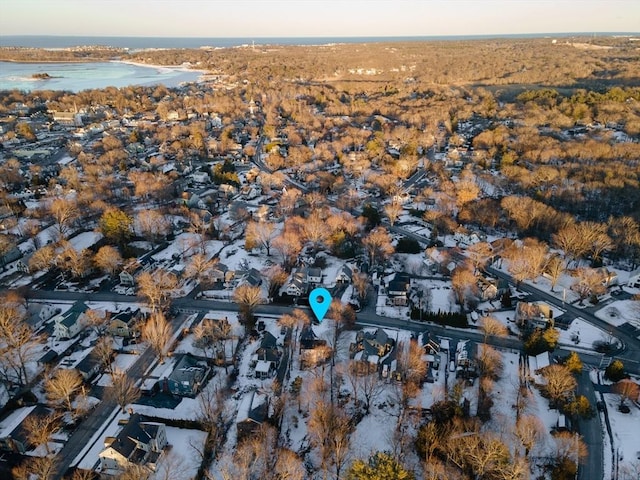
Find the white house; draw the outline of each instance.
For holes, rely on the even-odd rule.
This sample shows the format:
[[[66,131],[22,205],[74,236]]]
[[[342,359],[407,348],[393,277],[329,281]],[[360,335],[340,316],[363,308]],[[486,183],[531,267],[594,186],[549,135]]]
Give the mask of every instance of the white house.
[[[83,302],[76,302],[69,310],[62,314],[57,315],[54,319],[54,335],[58,340],[63,339],[69,339],[74,337],[84,328],[85,324],[84,320],[87,307]]]
[[[101,472],[108,474],[122,472],[132,465],[145,466],[154,471],[156,463],[167,443],[166,428],[164,424],[145,421],[143,417],[138,414],[133,414],[126,423],[116,437],[105,437],[105,449],[99,453]]]
[[[318,284],[322,283],[322,271],[320,268],[308,267],[306,270],[307,283],[314,284]]]
[[[352,269],[346,264],[341,267],[341,268],[338,272],[335,279],[336,283],[351,283],[351,282],[353,278],[353,273]]]

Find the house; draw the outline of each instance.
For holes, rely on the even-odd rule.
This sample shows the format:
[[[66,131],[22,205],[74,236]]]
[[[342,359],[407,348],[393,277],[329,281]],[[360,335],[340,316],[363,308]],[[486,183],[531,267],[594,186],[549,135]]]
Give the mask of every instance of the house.
[[[140,264],[135,260],[133,260],[126,264],[122,270],[119,275],[119,279],[120,285],[130,287],[135,286],[135,272],[140,268]]]
[[[299,271],[294,271],[291,276],[290,279],[285,288],[286,295],[292,296],[299,297],[306,294],[309,290],[309,286],[306,280],[306,276],[303,272]]]
[[[503,279],[497,279],[480,276],[477,279],[478,290],[482,301],[489,301],[499,297],[509,290],[509,286],[507,281]]]
[[[301,368],[305,368],[309,366],[315,366],[329,359],[331,354],[331,349],[327,347],[327,343],[326,340],[318,338],[311,325],[307,325],[302,330],[300,334],[300,345],[299,349]]]
[[[139,322],[140,320],[140,309],[131,310],[130,309],[118,313],[110,318],[107,328],[107,332],[111,335],[126,338],[137,338],[140,334]]]
[[[351,268],[347,265],[346,264],[341,267],[341,268],[336,275],[335,282],[338,283],[351,283],[353,278],[353,272]]]
[[[230,272],[228,266],[222,263],[217,262],[210,270],[209,273],[209,277],[212,283],[216,283],[220,284],[225,283],[233,279],[233,272]]]
[[[471,233],[458,231],[454,233],[454,239],[457,243],[465,245],[473,245],[481,242],[486,240],[486,236],[483,234],[472,232]]]
[[[279,366],[282,354],[277,345],[277,341],[274,335],[267,331],[266,330],[263,334],[260,345],[256,352],[255,359],[256,360],[255,371],[256,377],[261,378],[268,378],[276,371]]]
[[[38,445],[31,445],[28,439],[28,433],[24,425],[25,420],[29,417],[44,417],[52,413],[52,410],[43,405],[39,404],[33,406],[20,408],[12,412],[2,420],[0,422],[0,451],[5,451],[23,454],[27,451]]]
[[[262,278],[260,272],[254,268],[244,271],[236,271],[234,276],[239,277],[237,285],[239,286],[245,284],[255,287],[262,285]]]
[[[303,269],[303,273],[306,273],[306,282],[310,284],[318,284],[322,283],[322,270],[319,268],[311,267],[307,267]]]
[[[30,273],[29,261],[33,255],[34,251],[30,251],[30,252],[24,254],[22,258],[19,259],[16,263],[16,270],[26,274]]]
[[[125,270],[122,270],[119,275],[119,279],[120,285],[125,286],[135,286],[135,281],[133,276],[129,271]]]
[[[550,365],[550,356],[548,350],[535,356],[528,356],[527,359],[529,367],[529,371],[538,374],[544,369]]]
[[[0,265],[4,266],[9,264],[23,257],[23,253],[18,247],[14,247],[6,253],[0,257]]]
[[[85,314],[87,307],[85,303],[78,301],[67,311],[54,317],[54,335],[58,340],[63,339],[70,339],[76,336],[85,326]]]
[[[442,349],[442,345],[437,342],[432,336],[430,332],[426,331],[420,336],[422,347],[426,355],[435,355],[439,354],[441,349]]]
[[[605,287],[609,287],[617,285],[619,284],[617,273],[612,271],[605,267],[601,267],[595,269],[597,273],[602,279],[602,283]]]
[[[359,331],[356,335],[356,342],[350,345],[350,356],[353,360],[377,365],[382,364],[392,351],[395,346],[395,341],[389,337],[386,331],[379,327],[375,332],[365,331]]]
[[[144,417],[138,414],[132,414],[116,437],[105,437],[105,448],[99,453],[100,467],[102,473],[118,473],[133,465],[144,466],[153,471],[159,457],[167,444],[166,428],[164,424],[155,422],[146,421]]]
[[[41,366],[49,365],[53,365],[58,359],[59,355],[57,354],[59,353],[54,350],[50,350],[52,349],[46,351],[37,361],[37,363]]]
[[[550,306],[546,303],[541,301],[535,302],[518,302],[516,308],[514,321],[520,328],[524,328],[526,330],[532,330],[536,328],[540,328],[544,329],[549,327],[553,327],[554,323],[553,318],[553,313]]]
[[[210,370],[205,361],[186,352],[179,358],[172,372],[167,378],[161,379],[158,383],[161,391],[165,392],[169,392],[175,395],[195,397],[204,385]]]
[[[94,378],[102,370],[104,363],[103,359],[92,349],[86,356],[75,365],[75,369],[79,372],[85,382],[88,382]]]
[[[475,378],[479,375],[475,352],[475,344],[471,344],[468,339],[463,341],[459,341],[456,348],[455,357],[455,364],[456,378],[463,378],[469,380]]]
[[[393,305],[398,306],[407,306],[409,297],[410,287],[410,280],[407,274],[397,273],[389,283],[387,289],[387,294],[389,302]]]
[[[326,345],[326,341],[318,338],[313,329],[312,325],[306,325],[302,330],[300,334],[300,350],[308,350],[313,349],[317,347]]]
[[[251,391],[245,395],[239,406],[236,421],[238,443],[254,434],[268,418],[269,399],[267,395],[255,391]]]

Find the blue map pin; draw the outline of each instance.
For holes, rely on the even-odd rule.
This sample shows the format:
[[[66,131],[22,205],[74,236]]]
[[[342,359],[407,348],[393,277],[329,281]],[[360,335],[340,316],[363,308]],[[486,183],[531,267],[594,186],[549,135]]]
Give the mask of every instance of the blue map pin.
[[[328,311],[330,307],[332,297],[330,293],[327,289],[319,287],[314,289],[310,292],[309,299],[310,306],[312,310],[319,322],[321,322]]]

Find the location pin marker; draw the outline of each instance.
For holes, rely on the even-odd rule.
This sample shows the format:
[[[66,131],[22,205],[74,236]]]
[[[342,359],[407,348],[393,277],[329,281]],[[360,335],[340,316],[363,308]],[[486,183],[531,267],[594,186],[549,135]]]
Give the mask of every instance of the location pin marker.
[[[309,303],[312,310],[319,322],[321,322],[328,311],[332,300],[330,292],[327,289],[319,287],[312,290],[309,296]]]

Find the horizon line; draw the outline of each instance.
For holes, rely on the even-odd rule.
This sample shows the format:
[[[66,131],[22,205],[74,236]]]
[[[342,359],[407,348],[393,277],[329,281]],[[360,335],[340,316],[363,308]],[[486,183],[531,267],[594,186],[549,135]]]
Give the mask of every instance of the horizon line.
[[[0,35],[0,44],[3,38],[20,37],[70,37],[93,38],[107,37],[108,38],[170,38],[193,39],[212,39],[216,38],[223,39],[260,38],[272,38],[276,39],[287,38],[418,38],[441,37],[489,37],[512,36],[536,36],[569,35],[591,36],[596,35],[620,35],[624,36],[631,35],[640,35],[640,31],[635,32],[623,31],[565,31],[561,32],[525,32],[503,33],[472,33],[428,34],[419,34],[411,35],[403,34],[397,35],[393,34],[359,35],[278,35],[250,36],[246,35],[234,36],[203,36],[187,35],[183,36],[163,35],[120,35],[98,34],[18,34]]]

